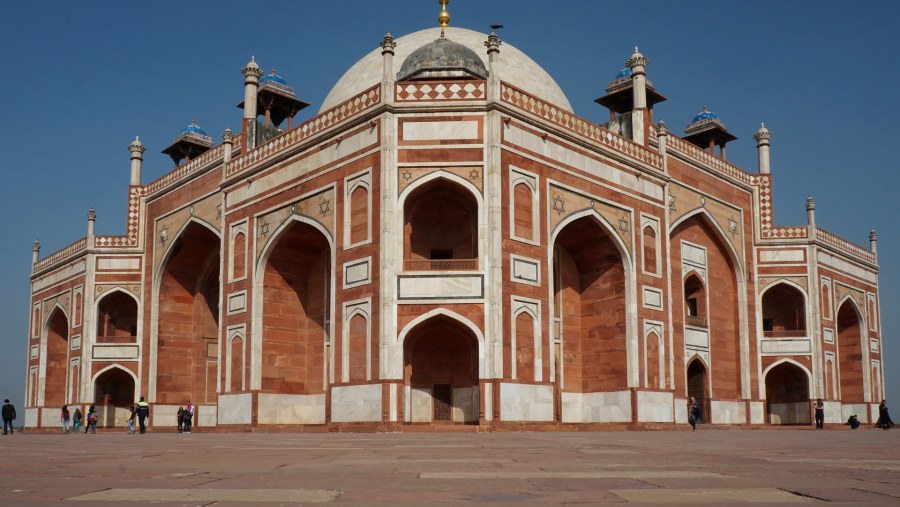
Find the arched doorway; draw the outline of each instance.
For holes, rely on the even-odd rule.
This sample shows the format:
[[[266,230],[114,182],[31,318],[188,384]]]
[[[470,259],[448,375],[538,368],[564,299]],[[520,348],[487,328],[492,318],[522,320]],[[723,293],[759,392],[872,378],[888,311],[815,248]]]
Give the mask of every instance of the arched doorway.
[[[477,423],[479,414],[478,340],[471,330],[450,317],[439,315],[417,325],[404,339],[404,378],[405,384],[404,421],[414,423],[443,423],[460,422]]]
[[[277,239],[269,254],[263,269],[263,316],[261,388],[264,392],[284,394],[324,394],[327,383],[326,352],[325,345],[330,335],[332,266],[329,242],[322,232],[306,222],[295,221],[286,228]]]
[[[838,342],[838,349],[839,357],[838,362],[839,374],[840,396],[842,403],[864,403],[863,355],[861,345],[861,321],[857,309],[849,299],[841,305],[837,314]]]
[[[687,393],[689,398],[693,397],[698,405],[700,412],[697,422],[700,423],[708,422],[709,406],[709,401],[707,396],[708,388],[707,371],[705,366],[700,359],[696,358],[689,363],[687,370]]]
[[[809,376],[801,367],[789,362],[783,362],[770,369],[765,377],[767,414],[769,423],[785,425],[798,424],[810,424],[810,418]]]
[[[68,402],[67,397],[67,379],[69,370],[68,363],[69,341],[69,320],[63,311],[57,307],[53,311],[47,322],[46,369],[44,391],[44,406],[51,407],[60,407]]]
[[[159,291],[156,403],[179,405],[189,400],[196,405],[215,404],[217,400],[219,296],[219,265],[220,239],[212,230],[196,222],[191,222],[183,231],[172,246],[160,278]]]
[[[555,237],[553,250],[554,301],[554,328],[561,332],[561,349],[554,352],[561,359],[557,382],[561,385],[560,396],[565,398],[567,393],[585,394],[625,390],[628,386],[628,360],[626,342],[626,280],[624,260],[614,241],[593,216],[585,216],[566,224]],[[573,413],[556,414],[563,421],[593,422],[582,418],[587,410],[576,409]],[[554,405],[559,408],[573,405],[559,400]],[[585,399],[583,403],[596,404],[599,400]]]
[[[134,378],[121,368],[114,367],[107,370],[99,375],[95,381],[95,390],[94,403],[98,413],[98,426],[105,427],[122,427],[126,426],[132,403],[136,401]]]

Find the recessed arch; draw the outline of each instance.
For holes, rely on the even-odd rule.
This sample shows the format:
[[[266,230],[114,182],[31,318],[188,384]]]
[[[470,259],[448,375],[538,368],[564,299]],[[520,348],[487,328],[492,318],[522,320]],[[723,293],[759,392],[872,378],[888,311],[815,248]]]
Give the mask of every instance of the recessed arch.
[[[802,337],[807,335],[807,293],[803,287],[789,280],[780,279],[770,284],[762,290],[759,296],[759,305],[762,309],[762,329],[765,337]]]
[[[96,316],[96,343],[125,343],[134,341],[138,335],[138,331],[141,324],[139,317],[140,301],[135,294],[121,287],[114,287],[104,292],[92,305],[92,314]],[[119,301],[110,301],[116,299]]]
[[[638,363],[637,311],[626,311],[636,305],[636,293],[633,258],[628,247],[612,225],[595,209],[585,209],[567,216],[551,232],[548,247],[548,266],[552,266],[551,291],[552,297],[550,322],[565,321],[572,324],[568,326],[563,322],[563,333],[570,335],[570,339],[563,338],[560,347],[551,348],[551,375],[560,384],[559,397],[565,392],[597,392],[612,391],[639,386],[640,380]],[[594,331],[583,327],[581,315],[589,310],[590,301],[598,297],[604,298],[605,315],[584,323],[598,328]],[[588,363],[599,361],[606,366],[601,372],[590,368],[589,375],[584,376],[584,360]],[[599,264],[587,259],[603,253],[602,271]],[[565,304],[562,300],[567,297],[578,299],[577,307]],[[612,322],[621,319],[622,331],[609,334],[609,330],[620,325]],[[600,235],[584,232],[577,234],[579,229],[593,227]],[[624,292],[616,293],[614,287],[624,287]],[[567,307],[575,313],[566,315]],[[612,289],[613,293],[600,296]]]
[[[91,382],[93,395],[91,399],[98,412],[98,426],[105,427],[121,427],[125,426],[130,413],[130,409],[137,396],[136,386],[138,382],[136,374],[116,363],[103,368],[93,375]]]
[[[39,404],[51,407],[60,406],[68,402],[69,359],[70,349],[70,330],[71,322],[65,308],[57,303],[47,314],[42,329],[42,337],[43,359],[40,366],[44,369],[44,379],[43,392],[39,394]]]
[[[791,359],[785,358],[777,361],[766,368],[763,374],[765,386],[765,393],[766,407],[769,423],[786,425],[795,424],[810,424],[810,402],[812,395],[811,373],[803,364]]]
[[[869,401],[869,380],[866,374],[866,361],[867,363],[864,313],[853,298],[848,295],[840,300],[836,314],[837,334],[836,338],[838,353],[837,363],[841,402],[847,404],[860,404]]]
[[[437,308],[417,317],[408,323],[401,331],[398,335],[397,343],[402,349],[405,345],[405,341],[409,333],[419,325],[437,316],[443,316],[458,322],[470,330],[474,335],[478,343],[478,370],[479,378],[484,378],[485,374],[484,365],[484,336],[478,326],[473,322],[467,318],[453,311],[442,308]]]
[[[718,232],[719,239],[729,253],[731,262],[739,279],[744,278],[744,271],[741,257],[728,239],[726,233],[706,208],[698,208],[684,214],[671,224],[669,230],[670,237],[674,231],[683,223],[692,218],[699,217]]]

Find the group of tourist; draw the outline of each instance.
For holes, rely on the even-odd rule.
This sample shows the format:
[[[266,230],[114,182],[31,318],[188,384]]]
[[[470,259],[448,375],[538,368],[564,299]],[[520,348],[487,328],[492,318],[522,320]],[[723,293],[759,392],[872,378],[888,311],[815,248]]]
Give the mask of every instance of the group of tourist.
[[[86,416],[81,412],[80,408],[76,408],[71,415],[67,405],[63,405],[61,411],[60,420],[64,433],[70,433],[70,421],[72,428],[71,433],[80,433],[83,426],[84,428],[84,434],[90,433],[96,434],[96,427],[98,419],[98,415],[96,410],[95,405],[90,405]]]
[[[146,433],[150,412],[149,404],[142,395],[137,403],[132,404],[127,421],[127,434],[136,434],[135,423],[137,420],[140,434]],[[76,433],[80,432],[84,418],[79,408],[75,408],[74,413],[70,413],[67,405],[63,405],[60,415],[60,420],[64,433],[70,433],[70,420],[72,424],[72,431]],[[190,433],[195,409],[190,400],[188,400],[186,407],[179,406],[177,413],[178,432]],[[91,405],[88,411],[86,419],[87,423],[84,427],[84,432],[96,433],[96,426],[98,418],[95,406]],[[15,419],[15,411],[7,399],[3,409],[3,417],[5,425],[7,420],[7,405],[11,410],[11,419]],[[12,424],[10,419],[9,426],[11,431]]]
[[[879,417],[875,424],[876,428],[880,428],[888,431],[894,424],[889,414],[886,400],[883,399],[879,406]],[[688,401],[687,406],[688,421],[692,428],[692,432],[696,430],[696,425],[700,418],[700,407],[695,398],[691,396]],[[820,398],[816,401],[814,408],[816,429],[824,429],[825,409],[824,400]],[[859,428],[860,424],[857,415],[851,415],[846,423],[853,429]]]

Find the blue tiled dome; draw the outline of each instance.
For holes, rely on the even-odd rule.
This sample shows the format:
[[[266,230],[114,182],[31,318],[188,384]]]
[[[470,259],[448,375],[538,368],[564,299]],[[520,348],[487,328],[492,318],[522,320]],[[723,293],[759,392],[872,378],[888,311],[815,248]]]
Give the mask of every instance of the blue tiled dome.
[[[703,109],[704,110],[699,113],[693,118],[692,123],[707,119],[716,119],[719,117],[716,113],[709,111],[705,105]]]
[[[625,67],[618,72],[615,77],[615,80],[617,80],[628,77],[632,75],[632,72],[630,68],[626,67]]]
[[[273,70],[269,75],[264,76],[259,79],[259,84],[261,85],[268,82],[276,83],[280,84],[285,85],[287,84],[285,80]]]
[[[196,134],[204,136],[207,136],[206,132],[198,125],[197,125],[196,121],[192,121],[192,123],[186,127],[181,131],[181,134]]]

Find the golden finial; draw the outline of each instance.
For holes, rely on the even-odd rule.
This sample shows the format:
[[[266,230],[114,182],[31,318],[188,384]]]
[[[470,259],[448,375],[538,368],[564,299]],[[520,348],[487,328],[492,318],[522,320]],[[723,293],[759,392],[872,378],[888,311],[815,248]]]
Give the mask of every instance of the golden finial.
[[[439,0],[440,5],[441,3],[442,9],[439,14],[438,19],[441,27],[447,27],[451,18],[449,13],[446,8],[450,0]]]

